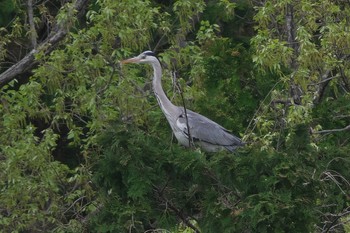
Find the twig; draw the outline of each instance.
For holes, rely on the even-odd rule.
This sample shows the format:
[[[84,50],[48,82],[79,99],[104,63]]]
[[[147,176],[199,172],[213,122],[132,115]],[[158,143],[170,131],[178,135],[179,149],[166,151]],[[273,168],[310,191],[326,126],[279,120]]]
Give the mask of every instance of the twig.
[[[78,198],[62,213],[64,214],[68,212],[76,203],[84,199],[85,197],[86,199],[86,196],[82,196]]]
[[[350,186],[349,181],[348,181],[340,174],[338,172],[329,170],[322,173],[321,175],[325,175],[326,177],[320,180],[323,181],[328,179],[326,178],[328,178],[333,181],[344,195],[348,195],[347,194],[343,189],[342,190],[341,183],[336,179],[339,178],[344,181],[343,182],[349,186]]]
[[[184,215],[182,211],[181,211],[177,208],[163,195],[163,191],[160,190],[157,186],[153,185],[152,185],[155,190],[157,193],[159,197],[167,206],[170,209],[184,222],[184,224],[194,230],[195,233],[200,233],[200,230],[196,227],[188,220],[187,216]]]
[[[338,116],[333,116],[333,119],[337,119],[348,118],[350,117],[350,115],[336,115]]]
[[[347,207],[344,212],[341,213],[335,216],[335,218],[331,223],[328,228],[324,231],[321,232],[327,233],[333,228],[339,225],[340,224],[335,224],[340,218],[350,214],[349,208],[350,208],[350,207],[348,207]],[[343,224],[345,223],[340,223]]]
[[[326,70],[322,76],[321,74],[321,81],[315,84],[318,88],[318,89],[315,94],[315,96],[313,102],[314,104],[318,104],[321,100],[323,97],[324,93],[326,89],[326,88],[332,79],[338,77],[336,76],[329,77],[329,76],[331,72],[330,70]]]
[[[173,72],[173,76],[176,77],[172,79],[174,79],[174,82],[179,91],[179,92],[182,102],[184,110],[186,122],[187,132],[189,138],[188,139],[189,143],[189,147],[192,147],[194,144],[193,139],[190,132],[190,128],[188,120],[187,110],[183,95],[183,92],[178,82],[177,81],[175,72]]]
[[[272,92],[281,81],[282,83],[282,80],[279,80],[279,81],[275,83],[273,87],[272,87],[264,98],[262,102],[260,104],[258,108],[251,119],[245,131],[244,135],[247,135],[250,127],[251,127],[252,124],[255,119],[255,118],[263,106],[263,105],[267,99],[271,94]],[[255,124],[250,131],[251,132],[253,132],[256,126],[256,124]]]
[[[242,198],[239,193],[238,193],[236,188],[234,186],[235,192],[230,188],[224,185],[220,180],[215,174],[216,173],[212,172],[209,168],[206,168],[205,173],[206,174],[207,174],[209,178],[213,179],[216,183],[216,184],[221,191],[225,193],[228,192],[232,193],[238,200],[239,203]]]
[[[319,85],[326,82],[336,78],[338,78],[340,77],[336,75],[334,76],[323,79],[322,80],[318,82],[313,84],[309,84],[309,86],[318,85]]]
[[[101,204],[101,203],[97,205],[94,204],[94,203],[90,203],[96,207],[96,209],[91,212],[86,216],[83,218],[81,222],[84,224],[82,225],[87,225],[88,222],[92,217],[97,215],[101,210],[104,206],[104,204]]]
[[[111,83],[111,82],[116,70],[116,63],[109,64],[112,66],[112,71],[110,75],[109,80],[108,80],[106,85],[104,87],[97,91],[97,95],[101,95],[102,94],[107,90]]]

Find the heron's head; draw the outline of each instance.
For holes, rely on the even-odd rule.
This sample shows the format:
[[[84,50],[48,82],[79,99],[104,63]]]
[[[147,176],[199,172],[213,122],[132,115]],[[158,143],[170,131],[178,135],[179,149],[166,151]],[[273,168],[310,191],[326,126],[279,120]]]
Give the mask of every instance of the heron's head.
[[[155,61],[158,61],[154,52],[150,51],[144,51],[139,55],[135,57],[121,61],[122,64],[133,63],[151,63]]]

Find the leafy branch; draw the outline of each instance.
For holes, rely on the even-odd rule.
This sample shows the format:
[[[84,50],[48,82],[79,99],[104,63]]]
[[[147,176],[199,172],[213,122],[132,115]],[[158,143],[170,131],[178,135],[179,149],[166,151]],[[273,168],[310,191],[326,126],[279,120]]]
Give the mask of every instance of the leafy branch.
[[[34,42],[32,37],[32,42],[35,49],[32,50],[18,62],[12,66],[2,73],[0,75],[0,87],[4,86],[4,85],[13,80],[17,76],[28,70],[32,69],[38,62],[35,58],[36,55],[42,53],[46,55],[50,54],[56,47],[59,43],[59,42],[63,40],[68,33],[69,29],[66,24],[57,24],[54,31],[52,31],[49,37],[35,48],[36,42]],[[73,8],[76,12],[81,13],[88,2],[88,0],[76,0]],[[27,2],[30,4],[30,1]],[[30,10],[29,11],[30,14]]]

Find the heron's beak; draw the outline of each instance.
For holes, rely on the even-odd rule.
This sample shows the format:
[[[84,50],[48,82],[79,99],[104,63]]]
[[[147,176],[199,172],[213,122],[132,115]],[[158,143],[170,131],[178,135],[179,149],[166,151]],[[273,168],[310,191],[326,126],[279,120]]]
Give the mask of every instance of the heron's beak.
[[[137,63],[142,59],[135,57],[133,58],[132,58],[121,61],[121,64],[136,63]]]

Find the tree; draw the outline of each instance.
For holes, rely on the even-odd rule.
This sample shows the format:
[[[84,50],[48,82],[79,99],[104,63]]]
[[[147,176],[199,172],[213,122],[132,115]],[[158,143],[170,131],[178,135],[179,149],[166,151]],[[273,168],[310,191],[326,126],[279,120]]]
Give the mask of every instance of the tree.
[[[292,3],[288,1],[258,2],[257,12],[255,16],[257,35],[252,39],[252,43],[256,50],[253,59],[262,71],[268,70],[280,77],[275,89],[271,91],[269,103],[262,108],[265,113],[257,119],[257,123],[266,136],[261,142],[266,145],[273,145],[274,149],[280,151],[291,146],[305,145],[304,137],[300,140],[294,141],[289,139],[301,136],[298,133],[301,126],[307,131],[310,139],[306,141],[308,145],[314,148],[309,156],[316,157],[320,160],[315,162],[314,174],[322,181],[318,189],[323,195],[338,193],[332,198],[316,203],[313,211],[319,211],[323,214],[318,215],[318,231],[325,232],[335,231],[337,226],[342,225],[341,216],[348,216],[348,204],[345,194],[341,192],[342,188],[348,190],[349,175],[342,165],[332,166],[337,161],[348,161],[349,140],[348,129],[348,105],[349,91],[348,85],[349,79],[347,72],[349,68],[348,41],[350,35],[347,29],[349,25],[347,14],[350,8],[348,4],[343,2],[325,1],[316,2],[310,1],[296,1]],[[323,184],[331,180],[336,184],[340,184],[340,190],[332,192],[333,188]],[[338,207],[329,209],[325,206],[333,206]]]
[[[340,231],[348,217],[349,162],[348,109],[348,6],[345,2],[275,1],[201,1],[189,0],[167,1],[90,1],[78,0],[70,3],[55,1],[36,2],[29,0],[25,4],[20,1],[1,9],[8,17],[0,20],[2,34],[0,38],[1,53],[0,152],[0,224],[3,231],[26,232],[148,232],[162,229],[177,232],[333,232]],[[177,145],[150,89],[150,68],[137,66],[121,67],[118,61],[147,49],[155,49],[164,67],[164,88],[173,101],[204,114],[244,137],[249,144],[235,154],[224,153],[206,154],[197,149],[187,150]]]

